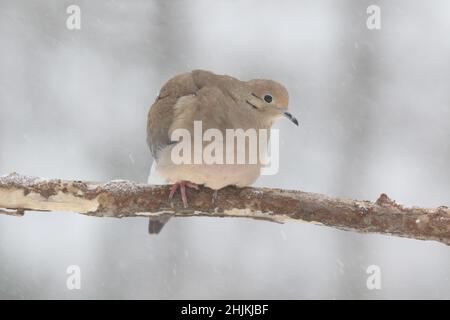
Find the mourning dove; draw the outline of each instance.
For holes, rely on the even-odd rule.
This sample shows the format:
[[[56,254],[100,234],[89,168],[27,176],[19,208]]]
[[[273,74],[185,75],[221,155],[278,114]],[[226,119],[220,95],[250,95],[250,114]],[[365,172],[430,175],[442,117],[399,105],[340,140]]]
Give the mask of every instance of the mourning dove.
[[[269,130],[276,119],[285,116],[298,125],[297,119],[287,112],[289,96],[284,86],[272,80],[256,79],[248,81],[241,81],[228,75],[217,75],[208,71],[196,70],[175,76],[164,85],[148,114],[147,131],[147,141],[154,159],[148,183],[153,184],[172,184],[169,200],[179,187],[185,208],[187,206],[186,187],[198,189],[197,185],[204,185],[215,190],[231,185],[242,187],[250,185],[260,176],[262,164],[259,160],[255,163],[248,163],[250,138],[245,141],[245,151],[237,150],[237,144],[231,148],[224,147],[223,159],[231,155],[230,159],[236,161],[240,151],[245,158],[245,163],[230,163],[226,161],[213,163],[195,163],[196,153],[205,151],[210,141],[200,141],[200,148],[194,149],[187,156],[190,162],[181,164],[173,160],[175,148],[180,148],[181,139],[177,140],[172,139],[176,130],[192,134],[191,146],[195,144],[195,125],[201,124],[201,132],[205,133],[208,129],[216,130],[215,142],[225,142],[228,129],[258,130],[263,129]],[[149,233],[158,233],[171,215],[150,218]]]

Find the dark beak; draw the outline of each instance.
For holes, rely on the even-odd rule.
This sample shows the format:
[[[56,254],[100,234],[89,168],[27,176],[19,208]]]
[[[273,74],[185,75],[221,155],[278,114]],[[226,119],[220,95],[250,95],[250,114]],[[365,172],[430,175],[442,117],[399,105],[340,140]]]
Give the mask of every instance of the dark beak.
[[[280,113],[294,123],[295,125],[299,126],[298,120],[290,113],[282,109],[279,109]]]

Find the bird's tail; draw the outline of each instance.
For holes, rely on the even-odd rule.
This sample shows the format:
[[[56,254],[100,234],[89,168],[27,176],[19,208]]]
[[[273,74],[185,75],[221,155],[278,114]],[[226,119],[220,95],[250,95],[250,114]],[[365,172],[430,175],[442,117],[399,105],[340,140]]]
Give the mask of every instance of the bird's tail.
[[[164,226],[169,220],[171,216],[172,215],[166,214],[165,214],[158,216],[149,218],[148,230],[149,234],[159,234],[159,233]]]
[[[150,216],[149,221],[148,230],[149,234],[158,234],[164,226],[169,220],[171,216],[172,215],[164,214],[159,216],[151,217]],[[151,168],[147,182],[149,184],[158,185],[162,185],[167,184],[167,180],[157,173],[156,168],[156,162],[155,160],[152,164]]]

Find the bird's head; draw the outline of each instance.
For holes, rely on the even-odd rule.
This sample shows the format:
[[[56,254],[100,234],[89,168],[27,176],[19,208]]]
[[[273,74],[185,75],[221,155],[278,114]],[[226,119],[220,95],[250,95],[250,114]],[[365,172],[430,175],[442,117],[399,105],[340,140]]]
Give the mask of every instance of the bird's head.
[[[298,121],[292,114],[287,111],[289,102],[289,97],[288,92],[284,86],[272,80],[255,79],[247,82],[250,92],[246,100],[247,104],[262,116],[270,120],[275,120],[281,116],[285,116],[291,121],[298,126]]]

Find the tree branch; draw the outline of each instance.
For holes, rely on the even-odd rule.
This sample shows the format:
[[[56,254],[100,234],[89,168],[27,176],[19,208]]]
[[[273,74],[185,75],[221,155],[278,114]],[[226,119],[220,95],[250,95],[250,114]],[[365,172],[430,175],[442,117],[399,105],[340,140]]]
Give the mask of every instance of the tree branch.
[[[228,187],[220,190],[217,199],[213,200],[213,190],[201,187],[199,191],[189,191],[189,208],[184,208],[177,196],[171,204],[168,200],[169,187],[133,183],[129,181],[117,180],[105,183],[99,183],[80,181],[46,180],[14,173],[0,178],[0,208],[4,208],[0,213],[11,215],[23,215],[26,210],[41,211],[63,211],[76,212],[90,216],[115,217],[153,216],[168,213],[177,216],[242,217],[283,223],[292,220],[309,222],[346,230],[386,234],[425,240],[435,240],[450,245],[450,209],[444,206],[433,208],[403,207],[390,199],[387,195],[383,194],[375,202],[333,198],[318,194],[298,191],[263,188],[242,188]]]

